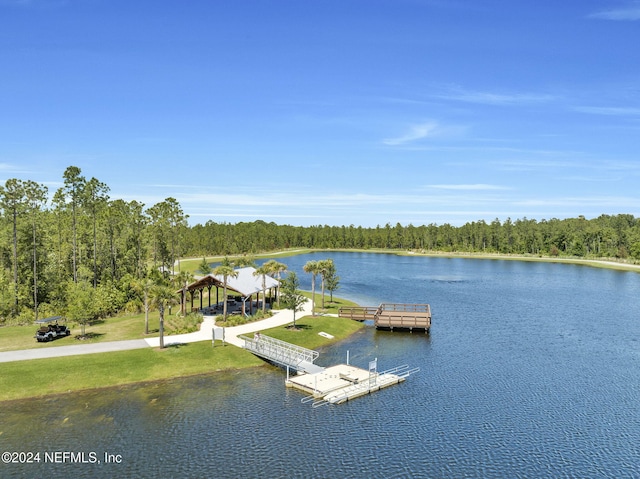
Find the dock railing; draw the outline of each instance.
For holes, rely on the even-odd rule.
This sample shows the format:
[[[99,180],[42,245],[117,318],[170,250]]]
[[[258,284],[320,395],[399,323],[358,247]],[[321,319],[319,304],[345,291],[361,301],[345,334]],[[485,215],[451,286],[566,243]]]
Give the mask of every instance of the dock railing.
[[[343,318],[347,318],[358,321],[375,320],[380,311],[380,307],[355,306],[353,307],[340,307],[338,313],[339,317]]]
[[[420,313],[430,315],[431,313],[429,304],[417,304],[395,303],[382,303],[379,308],[381,312],[409,312]]]
[[[352,319],[358,321],[373,320],[376,328],[398,328],[411,330],[416,329],[423,329],[428,333],[431,325],[431,310],[429,304],[421,303],[382,303],[378,307],[364,306],[343,307],[339,309],[339,317]]]
[[[318,351],[308,349],[267,336],[260,334],[253,337],[241,336],[239,337],[244,340],[244,348],[259,356],[284,366],[289,366],[295,368],[299,367],[303,363],[312,364],[319,355]]]

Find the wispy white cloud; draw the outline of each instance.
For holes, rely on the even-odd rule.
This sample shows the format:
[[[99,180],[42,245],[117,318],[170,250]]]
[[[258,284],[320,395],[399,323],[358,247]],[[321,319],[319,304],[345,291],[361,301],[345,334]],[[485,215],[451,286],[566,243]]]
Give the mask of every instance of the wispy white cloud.
[[[522,195],[517,186],[483,183],[462,183],[456,184],[434,183],[424,186],[383,193],[363,191],[345,192],[340,190],[320,192],[300,187],[282,191],[259,187],[255,188],[243,187],[237,188],[218,186],[215,192],[209,191],[196,192],[192,189],[176,190],[172,194],[180,203],[192,222],[217,221],[252,221],[257,219],[296,224],[356,224],[364,226],[400,222],[404,224],[427,224],[434,221],[463,223],[483,219],[529,217],[545,218],[597,214],[608,211],[634,211],[640,207],[640,197],[602,194],[591,196],[580,191],[573,195],[560,191],[548,191],[543,197]],[[142,197],[138,194],[135,199],[149,205],[163,200],[165,195],[153,199]],[[609,167],[624,167],[612,163]]]
[[[623,208],[640,208],[640,198],[623,196],[571,196],[569,197],[539,198],[531,199],[526,199],[514,202],[515,205],[524,206],[545,206],[543,207],[558,206],[562,207],[569,206],[574,206],[585,207],[589,206]]]
[[[484,184],[433,184],[431,185],[426,185],[430,188],[440,189],[447,190],[478,191],[509,190],[513,188],[509,187],[496,185]]]
[[[198,213],[191,213],[189,217],[199,218],[209,218],[213,217],[228,218],[240,218],[255,219],[257,216],[255,212],[243,213],[239,213],[235,212],[231,213],[221,213],[217,211],[209,209]],[[312,219],[325,218],[327,215],[294,214],[287,214],[269,213],[267,218],[290,219]]]
[[[405,134],[394,138],[387,138],[381,141],[386,145],[391,146],[402,146],[414,144],[422,140],[430,138],[436,138],[458,136],[463,135],[467,127],[454,125],[443,125],[436,121],[429,121],[411,126]]]
[[[588,15],[588,18],[619,21],[633,21],[640,20],[640,2],[635,1],[626,6],[618,8],[596,12]]]
[[[12,177],[16,177],[21,178],[27,175],[34,175],[34,171],[24,167],[25,166],[18,166],[14,164],[8,163],[0,163],[0,175],[7,178]]]
[[[576,168],[580,166],[580,162],[567,160],[551,159],[553,160],[509,160],[493,161],[489,163],[498,170],[516,172],[550,171],[556,171],[561,168]]]
[[[13,165],[6,163],[0,163],[0,172],[8,171],[12,171],[16,169],[15,168]]]
[[[440,131],[440,125],[434,121],[427,122],[412,126],[408,132],[401,136],[394,138],[383,139],[383,143],[392,146],[396,146],[414,142],[425,138],[437,136]]]
[[[392,205],[406,203],[421,203],[425,201],[425,196],[421,194],[379,194],[357,193],[340,193],[312,194],[302,191],[292,191],[285,193],[273,193],[260,192],[241,194],[208,193],[179,195],[179,201],[187,205],[216,205],[220,207],[227,207],[231,206],[239,208],[250,207],[268,208],[277,207],[286,207],[290,209],[303,208],[310,204],[313,208],[343,208],[348,206],[355,207],[374,205]]]
[[[548,94],[505,92],[493,92],[466,90],[457,86],[448,88],[448,91],[435,95],[437,98],[472,103],[491,105],[516,105],[521,104],[544,103],[555,100],[558,97]]]
[[[640,108],[630,107],[598,107],[583,106],[579,107],[575,107],[574,110],[579,112],[591,114],[614,116],[640,116]]]
[[[552,159],[544,159],[537,160],[533,159],[493,161],[489,163],[495,168],[502,171],[513,172],[545,172],[554,171],[558,175],[562,172],[572,172],[576,171],[589,172],[593,172],[593,175],[584,174],[579,177],[583,179],[590,178],[596,181],[601,181],[607,178],[602,176],[605,173],[611,174],[622,175],[636,175],[640,173],[640,163],[629,161],[604,160],[591,158],[585,162],[585,155],[583,154],[574,159],[560,159],[560,157]],[[561,177],[565,179],[575,178],[576,175],[567,175],[565,174]]]

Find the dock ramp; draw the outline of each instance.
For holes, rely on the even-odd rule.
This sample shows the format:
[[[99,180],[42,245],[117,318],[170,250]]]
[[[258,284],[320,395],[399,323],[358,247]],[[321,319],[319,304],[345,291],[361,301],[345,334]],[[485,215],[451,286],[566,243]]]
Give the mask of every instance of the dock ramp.
[[[319,355],[318,352],[257,333],[254,337],[240,336],[240,339],[244,340],[244,348],[253,353],[253,354],[282,367],[288,367],[299,372],[303,372],[313,374],[322,371],[324,368],[313,363]]]

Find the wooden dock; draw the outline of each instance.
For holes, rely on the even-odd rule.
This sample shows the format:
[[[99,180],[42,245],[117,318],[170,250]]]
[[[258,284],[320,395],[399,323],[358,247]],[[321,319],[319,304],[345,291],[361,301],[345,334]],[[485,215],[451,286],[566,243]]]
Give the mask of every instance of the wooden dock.
[[[360,307],[344,307],[339,309],[339,316],[358,321],[373,320],[376,328],[392,330],[396,329],[401,330],[422,330],[429,333],[431,325],[431,310],[429,304],[384,303],[377,307],[366,306]]]

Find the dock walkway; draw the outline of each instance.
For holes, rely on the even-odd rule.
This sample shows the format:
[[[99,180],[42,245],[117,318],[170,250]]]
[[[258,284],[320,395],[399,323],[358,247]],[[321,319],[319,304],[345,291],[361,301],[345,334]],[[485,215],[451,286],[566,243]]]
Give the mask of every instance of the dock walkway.
[[[427,334],[430,330],[431,324],[431,309],[429,304],[382,303],[377,307],[366,306],[344,307],[339,309],[339,317],[352,319],[358,321],[373,320],[376,328],[393,330],[398,329],[413,331],[414,329],[419,330],[424,330]]]
[[[239,338],[244,341],[243,347],[254,354],[268,361],[283,367],[287,367],[298,372],[316,373],[325,369],[313,363],[319,355],[318,351],[312,350],[260,334],[255,334],[253,338],[246,336],[240,336]]]

